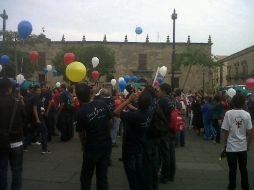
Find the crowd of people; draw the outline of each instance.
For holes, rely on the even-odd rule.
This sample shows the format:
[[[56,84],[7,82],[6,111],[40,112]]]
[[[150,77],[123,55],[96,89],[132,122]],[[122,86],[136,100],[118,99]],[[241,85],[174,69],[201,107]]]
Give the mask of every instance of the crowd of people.
[[[98,190],[109,190],[107,175],[108,166],[112,164],[111,159],[112,147],[118,147],[117,136],[122,134],[122,155],[120,159],[123,163],[130,190],[157,190],[160,183],[174,182],[176,168],[175,147],[185,147],[185,134],[187,130],[195,130],[197,134],[206,140],[221,144],[221,127],[225,133],[225,149],[230,170],[229,175],[230,182],[228,189],[235,189],[236,173],[236,163],[238,159],[242,176],[242,189],[248,189],[247,154],[250,144],[252,124],[251,119],[254,102],[251,95],[246,99],[238,92],[231,101],[223,92],[212,97],[207,96],[202,91],[194,93],[190,92],[185,94],[180,90],[173,91],[168,83],[163,83],[157,88],[147,85],[138,90],[130,83],[126,88],[128,95],[115,90],[101,89],[81,83],[68,87],[64,84],[57,88],[51,89],[44,84],[29,87],[29,89],[15,89],[9,79],[4,78],[0,80],[0,157],[0,189],[7,190],[7,178],[8,162],[10,162],[12,173],[12,189],[20,190],[22,182],[22,174],[23,152],[29,151],[29,146],[33,143],[41,145],[41,155],[51,154],[48,144],[54,136],[58,136],[63,141],[69,141],[74,135],[74,129],[78,132],[83,152],[83,160],[80,179],[82,190],[91,190],[91,183],[94,171],[96,167],[96,184]],[[177,131],[172,126],[172,119],[171,112],[177,108],[185,120],[185,126]],[[243,110],[247,104],[250,113]],[[236,112],[231,113],[232,109]]]

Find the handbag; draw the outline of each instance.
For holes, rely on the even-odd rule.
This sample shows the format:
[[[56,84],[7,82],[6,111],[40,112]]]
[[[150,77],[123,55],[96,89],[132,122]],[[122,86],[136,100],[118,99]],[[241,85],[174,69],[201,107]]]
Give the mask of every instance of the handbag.
[[[18,103],[19,101],[15,99],[13,112],[12,113],[10,121],[8,128],[8,131],[7,132],[1,131],[0,134],[0,151],[8,151],[10,148],[10,140],[9,138],[10,134],[13,124],[17,109],[18,105]]]

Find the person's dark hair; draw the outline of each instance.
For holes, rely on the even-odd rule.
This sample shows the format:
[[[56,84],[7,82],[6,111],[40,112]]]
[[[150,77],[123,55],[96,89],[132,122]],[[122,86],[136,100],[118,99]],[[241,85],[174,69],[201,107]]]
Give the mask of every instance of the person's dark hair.
[[[141,93],[141,94],[138,99],[138,106],[140,110],[144,110],[148,109],[152,102],[152,95],[151,97],[150,93],[146,92],[145,92]]]
[[[171,93],[172,89],[170,85],[166,83],[164,83],[159,86],[161,91],[163,91],[167,94],[169,95]]]
[[[206,101],[209,103],[211,103],[211,99],[212,100],[210,96],[205,96],[204,99]]]
[[[126,86],[126,90],[130,93],[129,94],[133,93],[134,89],[133,91],[133,88],[131,84],[129,84]]]
[[[232,98],[231,103],[232,107],[235,108],[244,108],[245,102],[245,96],[240,93],[238,93]]]
[[[145,86],[144,92],[151,93],[149,94],[153,97],[151,98],[156,98],[157,97],[157,93],[155,88],[154,88],[150,85],[146,85],[148,86]]]
[[[91,87],[84,83],[80,83],[76,85],[76,94],[78,99],[82,102],[88,102],[90,101],[91,93]]]
[[[7,78],[4,78],[0,79],[0,94],[2,95],[6,94],[7,90],[10,88],[12,88],[12,82]]]
[[[214,101],[219,102],[220,102],[221,99],[219,95],[215,95],[217,96],[214,96]]]
[[[73,87],[71,86],[68,87],[68,92],[73,93]]]
[[[40,89],[40,86],[39,85],[35,85],[33,88],[34,92],[38,89]]]

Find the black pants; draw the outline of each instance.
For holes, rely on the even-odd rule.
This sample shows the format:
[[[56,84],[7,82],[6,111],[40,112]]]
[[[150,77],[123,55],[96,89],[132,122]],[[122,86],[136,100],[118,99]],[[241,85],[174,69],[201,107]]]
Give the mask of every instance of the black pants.
[[[61,139],[62,141],[66,141],[70,140],[73,136],[74,132],[73,123],[73,114],[69,112],[63,111],[65,112],[61,112],[58,119],[58,129],[60,130],[61,134]]]
[[[88,150],[84,151],[83,156],[83,161],[81,174],[80,178],[81,184],[81,190],[91,190],[91,183],[94,170],[96,167],[96,178],[97,190],[108,190],[108,186],[107,173],[109,159],[110,155],[111,147],[109,148],[103,148]]]
[[[164,180],[174,180],[176,166],[175,153],[175,143],[173,138],[165,137],[162,139],[161,139],[159,147],[160,160],[161,164],[161,178],[164,178]]]
[[[221,127],[219,123],[218,119],[213,119],[212,124],[216,132],[216,139],[215,139],[217,143],[220,143],[220,139]]]
[[[238,162],[241,175],[241,186],[243,190],[249,190],[248,176],[247,167],[247,151],[243,151],[241,152],[227,152],[227,160],[229,168],[229,183],[228,190],[235,190],[236,188],[236,182],[237,166],[237,162]]]
[[[159,151],[158,149],[160,140],[158,139],[154,139],[150,138],[152,139],[147,139],[145,145],[144,164],[145,165],[144,172],[146,177],[147,189],[152,190],[157,190],[159,186],[159,185],[158,175],[160,167],[159,162]]]
[[[137,153],[134,153],[126,152],[124,148],[123,149],[123,161],[125,172],[127,177],[130,190],[147,190],[147,185],[145,176],[144,171],[144,155],[142,151]]]

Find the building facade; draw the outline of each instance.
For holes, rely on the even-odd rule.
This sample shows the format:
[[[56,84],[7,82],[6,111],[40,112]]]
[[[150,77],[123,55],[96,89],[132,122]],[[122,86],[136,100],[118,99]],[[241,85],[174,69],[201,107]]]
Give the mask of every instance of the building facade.
[[[172,44],[168,40],[164,43],[159,43],[149,42],[148,37],[146,42],[127,42],[127,36],[124,42],[107,42],[105,37],[103,41],[47,41],[39,43],[36,43],[32,45],[28,43],[21,46],[22,50],[28,52],[32,50],[35,50],[39,52],[39,68],[45,67],[45,65],[52,64],[52,61],[57,54],[62,50],[62,48],[67,46],[72,47],[104,45],[108,47],[114,51],[116,63],[113,70],[113,75],[116,79],[127,74],[130,75],[136,75],[140,78],[143,78],[151,84],[153,80],[158,67],[167,66],[168,72],[165,78],[165,82],[171,83],[172,50]],[[204,69],[196,65],[191,68],[189,78],[183,90],[198,90],[203,89],[206,91],[211,91],[212,87],[211,79],[213,74],[206,69]],[[209,56],[211,56],[211,49],[212,45],[210,37],[208,43],[190,43],[190,38],[186,43],[176,42],[176,54],[183,52],[188,47],[198,48]],[[182,88],[187,72],[187,67],[181,67],[175,71],[175,82],[174,86],[178,88]],[[61,79],[48,76],[48,81],[54,82]],[[35,79],[43,78],[44,73],[39,71],[39,75]],[[103,59],[99,61],[103,63]]]
[[[226,85],[238,85],[245,84],[246,79],[254,77],[254,45],[243,50],[233,54],[221,60],[221,61],[226,69],[227,67],[226,72],[223,72],[223,78],[225,78],[227,82],[226,81]]]

